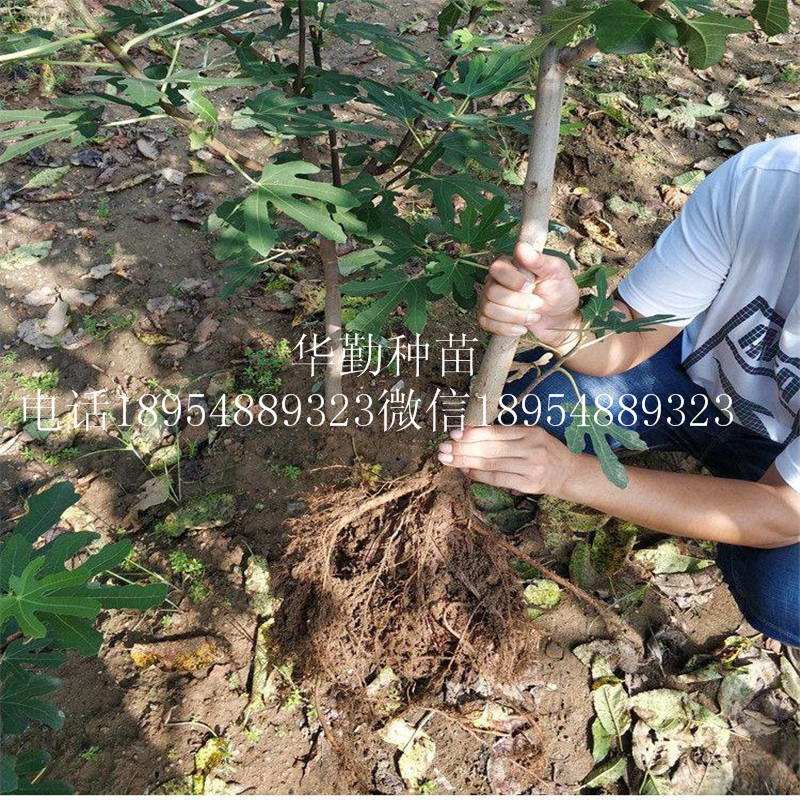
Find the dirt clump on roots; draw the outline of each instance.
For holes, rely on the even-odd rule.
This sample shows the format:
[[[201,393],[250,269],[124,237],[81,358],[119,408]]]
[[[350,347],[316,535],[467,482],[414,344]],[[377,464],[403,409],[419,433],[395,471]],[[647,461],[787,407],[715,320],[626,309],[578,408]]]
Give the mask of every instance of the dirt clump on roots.
[[[538,637],[525,610],[518,573],[505,553],[491,538],[469,527],[470,503],[466,482],[459,473],[428,464],[417,472],[376,489],[335,487],[309,498],[309,512],[291,522],[292,532],[280,593],[284,597],[275,625],[276,641],[284,652],[293,654],[304,676],[327,682],[331,688],[355,689],[366,684],[381,668],[390,667],[404,683],[428,694],[438,690],[447,677],[468,667],[491,682],[511,681],[538,644]]]

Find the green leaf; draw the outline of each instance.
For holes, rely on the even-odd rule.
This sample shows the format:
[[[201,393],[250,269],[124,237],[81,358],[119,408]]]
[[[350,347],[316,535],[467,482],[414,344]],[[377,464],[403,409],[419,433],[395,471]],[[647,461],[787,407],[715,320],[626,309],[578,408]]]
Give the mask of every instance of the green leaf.
[[[260,255],[264,257],[268,256],[274,245],[277,237],[275,232],[270,223],[269,214],[269,197],[266,192],[256,189],[246,198],[242,207],[243,212],[246,238],[248,246]]]
[[[24,732],[34,720],[58,731],[63,726],[64,714],[52,704],[41,699],[42,696],[52,693],[60,687],[60,681],[52,676],[25,673],[22,677],[14,675],[4,682],[0,691],[0,727],[5,735],[18,735]]]
[[[64,481],[55,484],[46,490],[36,495],[31,496],[27,501],[27,513],[18,523],[13,532],[22,536],[28,541],[32,543],[40,536],[56,524],[65,510],[78,502],[80,498],[70,482]]]
[[[264,201],[272,204],[280,211],[298,221],[308,230],[316,232],[336,242],[344,242],[346,237],[340,225],[333,220],[330,213],[323,203],[330,204],[338,208],[351,208],[358,205],[358,200],[348,191],[322,182],[305,179],[299,176],[319,173],[319,167],[303,162],[293,161],[280,164],[269,164],[264,167],[259,183],[259,192]],[[309,198],[323,201],[316,204]]]
[[[551,43],[559,48],[567,46],[581,26],[586,25],[593,13],[593,8],[576,3],[558,7],[539,17],[544,31],[528,45],[530,57],[538,56]]]
[[[46,560],[40,574],[44,575],[64,571],[66,561],[71,558],[98,538],[99,534],[91,532],[83,532],[75,533],[63,532],[50,542],[35,551],[37,556],[45,556]]]
[[[637,550],[633,556],[635,560],[647,566],[656,574],[673,574],[699,571],[713,565],[713,560],[699,558],[684,554],[681,550],[681,545],[670,537],[661,541],[653,547]]]
[[[351,21],[347,19],[345,15],[340,13],[336,16],[335,21],[328,23],[327,28],[335,33],[348,43],[353,43],[363,39],[369,40],[380,53],[400,63],[407,65],[409,71],[420,71],[425,69],[427,65],[427,60],[383,25]]]
[[[478,180],[465,173],[456,173],[448,175],[436,175],[415,178],[412,182],[422,189],[430,190],[434,204],[445,227],[453,224],[455,214],[453,203],[453,198],[458,195],[464,200],[467,206],[472,206],[481,211],[485,209],[490,202],[482,192],[487,192],[495,196],[505,197],[505,193],[501,188],[487,182]]]
[[[626,756],[620,755],[600,765],[590,772],[586,778],[581,788],[601,788],[609,785],[617,781],[621,778],[628,782]]]
[[[481,270],[460,260],[452,258],[444,253],[435,253],[434,260],[429,266],[430,278],[428,282],[429,289],[436,295],[441,296],[452,295],[464,303],[470,303],[476,298],[475,285],[481,275]]]
[[[51,760],[50,755],[44,751],[39,749],[30,749],[19,754],[16,758],[16,770],[19,775],[36,775],[48,766]]]
[[[602,761],[608,754],[614,739],[613,735],[606,730],[598,716],[593,721],[591,726],[592,744],[592,755],[596,764]]]
[[[719,62],[724,55],[727,44],[727,37],[732,34],[750,32],[754,27],[749,20],[726,16],[718,11],[683,20],[679,27],[680,42],[686,48],[689,58],[689,65],[695,69],[705,69]]]
[[[16,792],[19,784],[16,768],[16,758],[0,754],[0,791],[4,794],[12,794]]]
[[[790,26],[790,20],[787,0],[755,0],[752,11],[752,15],[758,22],[764,33],[768,36],[774,36],[788,31]]]
[[[47,631],[38,614],[47,612],[93,619],[102,608],[98,602],[78,593],[71,594],[64,591],[70,589],[76,590],[87,583],[90,576],[89,571],[78,569],[37,577],[46,560],[43,555],[32,560],[19,575],[12,575],[9,579],[9,595],[0,596],[0,624],[13,617],[25,635],[36,638],[45,638]]]
[[[490,246],[496,252],[508,252],[512,250],[515,242],[512,234],[515,223],[500,221],[508,218],[505,212],[505,200],[501,197],[495,197],[480,211],[473,205],[466,205],[459,214],[458,222],[448,223],[443,226],[456,242],[467,245],[472,251],[485,250]]]
[[[661,39],[672,45],[678,45],[677,30],[673,24],[646,11],[628,0],[615,0],[607,5],[601,7],[592,14],[591,21],[595,26],[595,34],[599,50],[603,52],[626,54],[647,52],[653,47],[657,39]]]
[[[401,269],[390,267],[380,277],[370,280],[342,284],[341,291],[343,295],[362,297],[382,293],[382,296],[358,314],[350,323],[348,327],[355,331],[378,334],[390,314],[403,304],[406,308],[406,325],[412,333],[421,333],[427,318],[427,304],[429,297],[426,279],[422,277],[410,277]]]
[[[423,116],[430,119],[444,121],[453,111],[452,101],[441,101],[434,103],[428,100],[421,94],[401,85],[394,85],[388,86],[369,80],[364,80],[361,84],[366,96],[366,100],[376,106],[393,119],[409,124],[419,116]]]
[[[11,576],[20,574],[31,559],[32,547],[25,537],[15,533],[5,542],[0,545],[0,591],[7,592]]]
[[[4,680],[12,674],[20,676],[25,673],[24,666],[39,668],[56,668],[65,662],[67,658],[63,653],[55,652],[42,652],[52,644],[49,639],[32,641],[23,639],[17,639],[7,644],[0,663],[0,679]]]
[[[440,11],[437,17],[437,27],[439,36],[444,36],[457,25],[462,13],[462,9],[458,3],[450,2]]]
[[[631,715],[629,705],[629,699],[621,683],[618,679],[612,677],[600,679],[599,684],[592,692],[592,700],[595,712],[604,730],[610,735],[616,738],[617,743],[621,743],[621,737],[631,726]]]
[[[125,75],[111,80],[110,83],[117,88],[133,103],[137,106],[147,109],[157,106],[162,98],[161,93],[156,85],[146,80]]]
[[[0,155],[0,164],[22,155],[37,147],[58,139],[70,139],[74,142],[83,141],[88,137],[95,135],[99,127],[96,121],[102,113],[102,108],[87,108],[63,114],[51,111],[43,113],[35,109],[25,112],[0,112],[0,122],[35,120],[37,124],[20,128],[13,128],[0,132],[0,139],[5,140],[31,135],[27,138],[8,146]]]
[[[70,164],[60,167],[50,168],[44,169],[36,173],[22,188],[26,190],[30,190],[52,186],[63,178],[71,168]]]
[[[574,453],[584,452],[586,436],[590,440],[603,472],[610,481],[619,488],[626,488],[628,481],[627,472],[610,446],[608,439],[614,439],[627,449],[638,451],[647,450],[647,445],[636,432],[617,425],[608,411],[594,406],[586,406],[584,414],[579,413],[579,405],[575,404],[571,412],[571,421],[565,432],[567,446]]]
[[[52,637],[63,649],[73,649],[83,656],[92,656],[98,653],[103,642],[103,635],[94,628],[92,621],[64,615],[47,613],[40,615]]]
[[[515,80],[528,73],[530,68],[530,55],[527,47],[516,47],[506,46],[487,55],[478,54],[466,61],[458,62],[458,79],[450,72],[445,80],[445,84],[453,95],[472,99],[489,96],[509,87]]]
[[[164,583],[155,583],[143,585],[134,584],[118,585],[91,583],[88,587],[88,596],[97,601],[106,609],[132,609],[143,610],[157,606],[165,601],[168,591],[168,586]]]
[[[18,246],[0,258],[0,270],[20,270],[37,263],[48,255],[52,247],[52,240],[47,240]]]
[[[117,566],[123,562],[130,553],[133,548],[131,541],[127,539],[120,539],[120,540],[104,546],[96,553],[88,557],[81,565],[81,569],[88,571],[91,576],[95,576],[107,571]]]
[[[216,131],[218,123],[218,113],[216,109],[206,97],[195,87],[191,86],[179,92],[186,100],[190,112],[194,114],[201,124],[208,132],[212,134]]]

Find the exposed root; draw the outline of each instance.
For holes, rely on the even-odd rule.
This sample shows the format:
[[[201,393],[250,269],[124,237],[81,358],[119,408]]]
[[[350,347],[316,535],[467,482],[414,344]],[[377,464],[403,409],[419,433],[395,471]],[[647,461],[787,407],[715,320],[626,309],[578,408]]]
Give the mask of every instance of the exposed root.
[[[518,574],[498,541],[469,526],[470,503],[461,474],[429,464],[417,473],[391,483],[376,494],[364,488],[325,490],[311,499],[309,512],[292,522],[292,538],[281,592],[284,598],[275,629],[279,645],[296,656],[305,675],[323,676],[339,689],[361,687],[380,668],[388,666],[408,684],[434,692],[447,675],[467,666],[488,678],[509,682],[533,650],[538,638],[525,612]]]
[[[625,620],[575,584],[544,566],[540,561],[528,555],[508,541],[500,534],[474,516],[469,524],[516,559],[528,564],[533,567],[545,577],[555,582],[575,596],[580,601],[596,611],[603,622],[610,635],[626,640],[639,651],[643,651],[643,643],[640,634],[628,624]]]

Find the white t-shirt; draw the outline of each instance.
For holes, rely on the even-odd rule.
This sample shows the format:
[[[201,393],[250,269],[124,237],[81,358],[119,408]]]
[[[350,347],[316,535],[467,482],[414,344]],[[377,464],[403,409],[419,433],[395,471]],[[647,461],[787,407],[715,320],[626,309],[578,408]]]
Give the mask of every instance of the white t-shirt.
[[[668,227],[655,246],[619,285],[619,294],[631,308],[644,315],[670,314],[681,319],[668,324],[684,327],[683,356],[688,375],[714,399],[722,393],[731,397],[736,422],[775,441],[787,444],[774,463],[783,479],[800,493],[800,237],[800,134],[750,146],[716,169],[694,192],[675,221]]]

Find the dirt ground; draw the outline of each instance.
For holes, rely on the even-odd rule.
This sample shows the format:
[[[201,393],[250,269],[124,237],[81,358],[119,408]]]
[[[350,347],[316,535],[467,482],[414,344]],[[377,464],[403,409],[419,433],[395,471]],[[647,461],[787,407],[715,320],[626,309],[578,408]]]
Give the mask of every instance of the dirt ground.
[[[58,671],[64,686],[54,698],[67,715],[63,730],[29,735],[53,753],[52,776],[69,780],[81,794],[115,794],[193,791],[297,794],[406,791],[395,746],[380,737],[381,724],[394,715],[423,728],[436,750],[418,790],[431,793],[568,793],[578,791],[591,770],[592,678],[573,648],[606,636],[597,615],[568,593],[532,622],[541,641],[514,686],[489,686],[475,673],[453,674],[433,696],[420,687],[401,686],[391,712],[356,718],[336,692],[315,693],[301,662],[272,673],[261,702],[253,702],[261,649],[258,632],[271,615],[268,570],[279,570],[289,538],[288,519],[304,514],[310,497],[368,465],[379,465],[382,480],[416,471],[431,455],[436,434],[429,429],[382,432],[375,428],[332,433],[311,426],[198,428],[172,479],[182,502],[230,494],[236,507],[172,536],[164,518],[177,507],[171,500],[136,511],[150,475],[132,446],[99,429],[37,443],[14,415],[34,375],[58,370],[57,409],[90,390],[124,391],[132,398],[163,387],[217,397],[242,375],[247,348],[268,348],[320,329],[320,309],[302,305],[305,291],[319,286],[322,272],[312,254],[299,254],[296,276],[305,283],[292,294],[265,282],[223,301],[217,295],[223,281],[198,222],[239,184],[227,165],[211,159],[189,167],[183,139],[156,121],[146,127],[157,154],[150,159],[135,145],[143,131],[124,127],[94,147],[101,159],[74,166],[57,186],[0,207],[0,255],[28,242],[52,240],[50,255],[24,270],[0,270],[0,503],[0,531],[7,530],[29,494],[60,478],[73,481],[83,496],[68,526],[97,529],[108,541],[127,533],[136,543],[137,563],[173,583],[168,607],[143,613],[105,612],[100,625],[106,640],[98,658],[73,659]],[[766,138],[800,132],[800,47],[795,33],[770,41],[757,34],[736,39],[721,65],[699,73],[668,56],[604,57],[602,67],[579,70],[568,85],[569,120],[584,125],[578,136],[566,136],[558,164],[554,218],[563,225],[552,241],[587,266],[599,257],[624,273],[650,248],[687,196],[672,184],[675,177]],[[600,599],[614,602],[652,645],[641,661],[610,645],[603,651],[630,694],[662,687],[684,690],[715,712],[719,680],[691,682],[687,674],[733,635],[751,635],[714,566],[676,576],[643,576],[630,559],[614,583],[601,579],[591,588]],[[798,709],[773,677],[725,723],[735,732],[721,759],[732,767],[732,793],[798,794]],[[75,312],[108,327],[73,349],[39,349],[19,339],[18,327],[47,310],[24,299],[45,286],[91,291],[97,299]],[[539,498],[515,498],[522,526],[510,539],[565,577],[578,533],[555,546]],[[442,58],[435,31],[436,4],[426,1],[369,12],[395,28],[414,21],[413,44]],[[432,316],[423,336],[435,354],[450,333],[480,336],[471,316],[443,301]],[[511,44],[534,35],[534,9],[518,1],[485,26]],[[8,108],[41,106],[38,75],[3,72],[0,95]],[[675,120],[680,98],[702,104],[715,92],[727,99],[727,108],[685,130]],[[404,383],[431,397],[438,387],[466,388],[466,375],[439,376],[435,358]],[[332,50],[331,65],[355,63],[369,77],[386,68],[367,43]],[[282,392],[308,396],[314,381],[303,364],[282,371]],[[347,393],[380,395],[398,380],[384,376],[346,379]],[[0,187],[24,183],[40,168],[28,160],[1,166]],[[653,468],[697,470],[698,466],[679,455],[642,457]],[[778,664],[764,640],[755,636],[745,658]],[[199,579],[175,570],[177,551],[203,565]],[[67,68],[58,93],[81,91],[81,71]],[[49,144],[44,159],[67,165],[74,149]],[[665,108],[663,118],[642,111],[645,95]],[[476,724],[475,714],[503,707],[492,723]],[[637,547],[651,546],[660,536],[640,530]],[[186,174],[180,186],[163,177],[165,167]],[[103,278],[85,278],[91,268],[110,263]],[[174,442],[167,429],[150,451]],[[497,112],[520,99],[499,97]],[[232,108],[244,96],[230,91]]]

